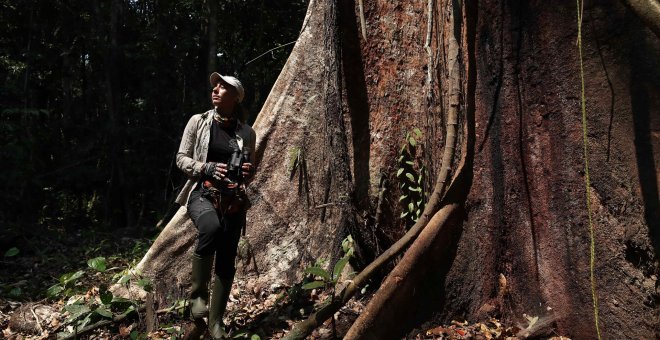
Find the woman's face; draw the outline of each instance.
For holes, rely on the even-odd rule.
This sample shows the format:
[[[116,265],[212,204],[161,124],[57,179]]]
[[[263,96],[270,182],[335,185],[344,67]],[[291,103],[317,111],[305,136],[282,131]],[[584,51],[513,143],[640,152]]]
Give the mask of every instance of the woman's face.
[[[216,84],[212,91],[211,96],[212,101],[213,105],[219,108],[231,111],[234,107],[238,100],[238,95],[236,90],[231,86],[221,80],[216,83]]]

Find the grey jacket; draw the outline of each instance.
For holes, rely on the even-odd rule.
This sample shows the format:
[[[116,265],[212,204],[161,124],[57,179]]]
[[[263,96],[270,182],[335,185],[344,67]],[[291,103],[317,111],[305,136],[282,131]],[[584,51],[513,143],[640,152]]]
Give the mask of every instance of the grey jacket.
[[[194,188],[202,174],[203,168],[206,161],[208,151],[210,136],[210,129],[213,119],[213,109],[206,112],[192,116],[185,127],[178,152],[176,156],[176,161],[177,167],[187,175],[188,179],[175,201],[181,205],[186,205],[188,201],[190,193]],[[251,163],[255,166],[255,157],[256,133],[250,126],[239,121],[236,128],[236,134],[239,147],[248,146],[250,150]]]

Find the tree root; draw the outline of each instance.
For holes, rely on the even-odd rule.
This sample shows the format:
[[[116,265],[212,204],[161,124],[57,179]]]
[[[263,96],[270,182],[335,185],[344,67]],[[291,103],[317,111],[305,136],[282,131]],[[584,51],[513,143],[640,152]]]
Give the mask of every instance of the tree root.
[[[657,1],[651,0],[622,0],[622,2],[634,12],[642,21],[646,26],[654,32],[657,37],[660,37],[660,5]]]
[[[461,204],[453,203],[444,206],[432,219],[412,246],[405,253],[403,257],[381,286],[345,336],[344,339],[380,339],[392,337],[391,328],[404,329],[410,318],[398,307],[406,304],[415,305],[417,310],[420,306],[413,295],[419,294],[423,287],[418,286],[418,282],[432,282],[425,278],[433,271],[438,271],[438,266],[426,264],[428,252],[437,250],[446,251],[450,248],[456,229],[460,227],[460,223],[451,223],[452,219],[460,211]],[[374,327],[375,323],[382,324],[379,320],[384,316],[385,323],[397,320],[392,327]],[[442,262],[446,257],[435,256],[439,259],[433,262]],[[418,315],[419,310],[411,315],[413,317]]]

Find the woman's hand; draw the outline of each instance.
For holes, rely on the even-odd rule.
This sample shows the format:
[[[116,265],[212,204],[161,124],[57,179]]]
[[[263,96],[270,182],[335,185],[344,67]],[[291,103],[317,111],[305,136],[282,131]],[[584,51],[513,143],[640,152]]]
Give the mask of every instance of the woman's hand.
[[[226,176],[227,170],[227,166],[225,163],[213,162],[209,162],[205,164],[204,170],[204,174],[205,174],[212,177],[217,180],[223,180]]]
[[[242,170],[242,174],[243,178],[247,180],[253,176],[255,172],[255,169],[252,163],[243,163],[241,170]]]

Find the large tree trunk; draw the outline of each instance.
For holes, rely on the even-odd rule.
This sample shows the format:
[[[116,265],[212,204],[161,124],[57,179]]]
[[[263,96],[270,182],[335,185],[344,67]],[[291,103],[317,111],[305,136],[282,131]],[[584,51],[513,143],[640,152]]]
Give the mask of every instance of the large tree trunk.
[[[256,176],[248,188],[252,206],[248,214],[247,238],[253,257],[239,259],[251,262],[238,274],[259,275],[254,279],[265,284],[290,284],[302,278],[302,269],[320,259],[332,262],[338,258],[341,241],[354,226],[352,182],[347,134],[342,113],[338,27],[335,5],[321,1],[312,1],[297,43],[254,125],[257,136],[256,150],[258,169]],[[196,233],[182,206],[176,217],[168,224],[137,268],[144,273],[164,279],[160,287],[186,286],[190,265],[189,256]]]
[[[413,267],[395,269],[390,278],[402,288],[391,290],[386,284],[351,331],[349,337],[379,338],[384,335],[402,334],[431,311],[444,323],[461,316],[475,321],[490,315],[500,316],[509,324],[525,324],[523,314],[541,317],[538,332],[565,334],[578,339],[596,337],[589,276],[589,231],[587,223],[579,103],[579,65],[576,45],[576,9],[572,3],[561,6],[520,2],[503,3],[480,2],[477,9],[467,9],[464,24],[476,23],[476,36],[466,36],[463,48],[474,42],[475,91],[477,144],[474,169],[474,183],[466,204],[468,214],[455,254],[450,250],[429,246]],[[657,279],[658,223],[657,159],[658,139],[650,137],[660,122],[657,108],[660,73],[653,63],[660,53],[657,39],[645,31],[616,1],[585,9],[585,62],[594,219],[596,234],[596,291],[600,299],[601,329],[607,338],[653,338],[658,328],[658,283]],[[434,242],[442,242],[448,235],[438,234]],[[440,273],[448,262],[451,267],[446,275]],[[440,256],[445,256],[443,261],[427,269]],[[423,246],[424,236],[410,251]],[[405,256],[400,265],[410,265]]]
[[[496,315],[509,324],[525,324],[523,314],[542,318],[536,330],[583,339],[595,337],[589,270],[590,256],[585,193],[576,12],[575,3],[469,1],[460,2],[414,0],[398,3],[380,1],[364,2],[365,39],[361,37],[358,5],[351,1],[341,2],[339,16],[332,2],[312,1],[299,39],[254,126],[258,136],[259,173],[250,187],[254,205],[248,216],[248,238],[256,261],[243,269],[258,281],[293,283],[301,277],[302,270],[316,259],[336,257],[340,241],[349,231],[359,239],[364,261],[374,256],[404,232],[406,223],[399,219],[397,161],[404,134],[417,126],[425,134],[421,156],[429,172],[429,184],[440,175],[447,113],[457,106],[464,131],[459,137],[467,170],[463,195],[453,194],[444,203],[453,213],[424,232],[388,278],[350,337],[395,338],[431,319],[442,321],[464,318],[475,321]],[[639,24],[635,16],[618,2],[612,0],[584,8],[583,40],[596,253],[596,289],[599,299],[601,329],[606,338],[654,338],[658,328],[658,253],[660,238],[657,174],[660,94],[659,39]],[[163,280],[179,276],[178,284],[186,286],[189,248],[194,241],[194,230],[181,210],[161,235],[139,267]],[[450,40],[453,36],[460,45],[461,101],[457,104],[450,101]],[[367,217],[376,213],[381,176],[388,179],[384,213],[375,229]],[[356,224],[353,213],[367,218]],[[171,266],[175,260],[185,265]]]

